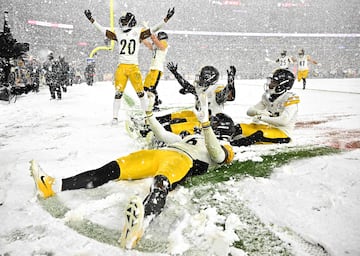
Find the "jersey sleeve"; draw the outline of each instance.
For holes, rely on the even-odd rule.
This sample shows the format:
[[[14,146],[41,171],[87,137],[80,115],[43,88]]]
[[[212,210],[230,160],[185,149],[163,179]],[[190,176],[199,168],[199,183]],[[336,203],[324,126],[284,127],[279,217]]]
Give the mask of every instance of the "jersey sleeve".
[[[274,117],[266,116],[262,116],[261,121],[263,121],[271,125],[278,126],[287,126],[292,119],[293,121],[294,116],[297,114],[298,110],[298,104],[299,100],[298,97],[293,99],[292,100],[292,96],[289,100],[284,103],[285,104],[285,108],[281,115]]]
[[[165,26],[165,22],[163,21],[162,21],[157,24],[151,27],[150,28],[151,33],[157,32],[157,31],[161,29],[164,24]]]
[[[107,29],[101,25],[96,21],[94,21],[93,24],[98,30],[102,32],[102,34],[106,36],[106,31]]]
[[[218,164],[223,163],[226,161],[227,156],[223,148],[216,137],[211,127],[207,127],[209,128],[203,128],[203,135],[204,133],[206,147],[211,159]]]
[[[181,76],[181,74],[176,71],[173,73],[179,84],[183,87],[184,91],[184,95],[186,93],[190,93],[194,95],[196,95],[195,87],[192,85],[185,79]]]
[[[249,116],[253,116],[261,114],[265,114],[267,112],[266,110],[266,106],[263,102],[262,100],[260,101],[256,104],[255,105],[250,107],[247,111],[247,115]]]
[[[174,133],[167,131],[159,122],[153,114],[150,118],[149,116],[148,119],[151,129],[154,133],[155,137],[161,141],[166,142],[164,143],[170,144],[181,141],[181,137],[178,135]]]

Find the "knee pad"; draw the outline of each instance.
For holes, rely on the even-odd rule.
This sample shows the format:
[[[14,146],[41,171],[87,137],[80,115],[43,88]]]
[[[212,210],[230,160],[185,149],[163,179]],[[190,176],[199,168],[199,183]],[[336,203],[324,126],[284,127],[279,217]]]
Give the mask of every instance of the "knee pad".
[[[115,97],[113,98],[117,99],[121,99],[123,95],[123,93],[119,91],[116,91],[115,93]]]
[[[142,92],[137,92],[137,96],[140,98],[144,97],[145,94],[144,91],[140,91]]]

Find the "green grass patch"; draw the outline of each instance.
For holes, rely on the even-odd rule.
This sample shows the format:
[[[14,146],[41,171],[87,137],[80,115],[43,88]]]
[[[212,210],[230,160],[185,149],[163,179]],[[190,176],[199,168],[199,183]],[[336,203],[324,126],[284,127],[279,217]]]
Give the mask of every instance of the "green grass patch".
[[[312,148],[300,148],[290,149],[287,151],[278,152],[274,154],[265,155],[261,156],[262,161],[254,161],[250,160],[244,161],[235,161],[230,165],[226,165],[214,170],[211,170],[202,175],[191,177],[185,182],[184,186],[188,187],[206,184],[207,183],[216,183],[226,181],[230,179],[238,179],[245,176],[262,177],[268,177],[272,173],[273,169],[289,163],[291,161],[337,153],[342,152],[338,149],[327,147],[314,147]]]
[[[135,106],[135,102],[133,98],[128,95],[124,93],[123,96],[124,99],[126,104],[130,107],[131,107]]]

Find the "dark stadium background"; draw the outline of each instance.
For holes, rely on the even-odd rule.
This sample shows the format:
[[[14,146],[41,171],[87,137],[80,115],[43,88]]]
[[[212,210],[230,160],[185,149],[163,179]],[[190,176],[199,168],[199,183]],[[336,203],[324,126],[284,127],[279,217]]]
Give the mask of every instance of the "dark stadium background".
[[[139,25],[146,20],[152,25],[160,21],[170,7],[175,6],[176,14],[163,29],[169,33],[169,43],[171,47],[166,60],[179,63],[179,69],[183,74],[191,76],[203,65],[210,64],[219,68],[224,76],[229,65],[236,65],[239,79],[264,78],[277,64],[265,61],[265,58],[275,60],[283,49],[287,50],[289,55],[297,55],[298,48],[304,48],[306,53],[310,55],[322,65],[312,66],[310,77],[332,78],[330,77],[360,77],[360,2],[356,0],[301,0],[237,0],[229,1],[191,0],[120,1],[114,0],[115,26],[122,12],[129,11],[135,14]],[[30,42],[30,54],[44,60],[48,49],[57,55],[64,54],[68,62],[72,62],[83,70],[86,65],[86,59],[93,48],[104,44],[104,37],[88,21],[83,13],[85,9],[90,9],[98,22],[107,27],[109,23],[109,1],[91,0],[62,1],[58,0],[6,0],[0,2],[0,16],[6,9],[9,13],[9,20],[14,37],[20,42]],[[117,56],[115,52],[107,51],[99,51],[96,56],[98,78],[107,73],[112,73],[117,63]],[[60,28],[39,26],[28,24],[29,20],[43,21],[60,24],[73,24],[73,30]],[[150,60],[150,52],[142,46],[140,54],[140,68],[146,73]],[[268,33],[284,33],[286,36],[272,36]],[[219,32],[207,35],[195,32]],[[294,33],[308,34],[305,36],[294,36]],[[3,19],[0,17],[0,27],[2,31]],[[165,71],[165,78],[172,77]],[[229,32],[234,34],[226,35],[220,32]],[[259,37],[252,34],[259,33]]]

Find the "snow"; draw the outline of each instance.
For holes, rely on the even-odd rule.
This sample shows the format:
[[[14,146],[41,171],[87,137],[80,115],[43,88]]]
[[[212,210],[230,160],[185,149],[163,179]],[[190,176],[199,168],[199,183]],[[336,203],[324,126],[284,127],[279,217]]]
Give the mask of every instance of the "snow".
[[[149,226],[149,233],[145,233],[144,240],[167,241],[160,251],[146,250],[134,250],[130,253],[121,249],[114,244],[102,243],[78,233],[66,223],[87,219],[120,233],[123,223],[123,213],[126,202],[133,194],[145,197],[152,180],[111,182],[101,187],[91,190],[68,191],[60,193],[58,197],[70,209],[63,218],[55,218],[46,211],[36,196],[33,180],[29,173],[29,160],[36,159],[47,173],[56,177],[65,177],[100,166],[125,154],[141,148],[140,144],[129,137],[124,128],[127,105],[122,103],[121,120],[118,126],[111,126],[113,87],[110,82],[98,82],[92,88],[84,84],[71,86],[61,101],[51,101],[46,87],[38,93],[19,97],[15,103],[0,102],[0,202],[0,217],[2,221],[0,236],[0,255],[228,255],[248,255],[243,251],[233,247],[232,243],[240,238],[233,230],[245,229],[249,224],[234,213],[222,215],[217,207],[194,197],[194,190],[181,187],[170,193],[165,211]],[[309,79],[306,91],[301,89],[301,84],[296,82],[293,91],[300,96],[299,124],[289,145],[260,145],[236,148],[236,158],[241,161],[249,159],[261,162],[261,154],[281,148],[302,145],[325,145],[339,147],[345,150],[340,154],[295,161],[276,169],[269,178],[259,178],[247,177],[239,181],[231,180],[214,188],[230,191],[228,193],[216,192],[210,197],[220,203],[230,198],[242,204],[270,230],[291,246],[292,253],[296,255],[319,255],[319,248],[323,247],[331,255],[360,255],[360,154],[359,145],[360,123],[360,79]],[[236,122],[251,122],[245,113],[247,108],[258,101],[263,91],[263,80],[237,80],[236,84],[237,92],[236,101],[228,103],[225,110]],[[161,81],[158,90],[164,106],[176,107],[192,106],[193,96],[178,94],[179,86],[175,81]],[[132,88],[128,85],[127,94],[137,100]]]

